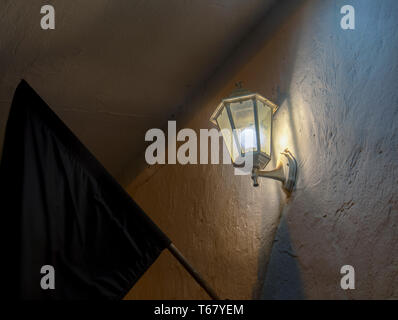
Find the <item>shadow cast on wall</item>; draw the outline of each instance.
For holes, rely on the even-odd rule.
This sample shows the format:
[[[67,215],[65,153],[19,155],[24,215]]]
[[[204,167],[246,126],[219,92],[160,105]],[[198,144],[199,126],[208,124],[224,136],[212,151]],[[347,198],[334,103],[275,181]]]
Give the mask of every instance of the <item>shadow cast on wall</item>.
[[[300,273],[296,255],[292,246],[286,217],[284,214],[281,219],[280,224],[277,230],[269,262],[266,276],[260,299],[278,300],[303,299],[305,298],[300,277]]]

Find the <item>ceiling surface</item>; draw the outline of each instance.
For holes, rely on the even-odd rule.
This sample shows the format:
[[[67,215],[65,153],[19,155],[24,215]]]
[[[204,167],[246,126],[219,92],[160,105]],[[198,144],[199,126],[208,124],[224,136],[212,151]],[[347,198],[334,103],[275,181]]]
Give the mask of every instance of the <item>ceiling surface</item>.
[[[262,18],[273,1],[269,0],[127,0],[110,1],[100,0],[59,1],[13,0],[1,0],[0,5],[0,123],[2,140],[13,92],[21,78],[25,79],[39,94],[114,176],[118,179],[128,166],[134,166],[135,159],[145,150],[144,135],[149,128],[163,127],[178,109],[230,54],[243,38]],[[40,9],[43,4],[52,4],[55,9],[55,30],[41,30],[40,25]]]

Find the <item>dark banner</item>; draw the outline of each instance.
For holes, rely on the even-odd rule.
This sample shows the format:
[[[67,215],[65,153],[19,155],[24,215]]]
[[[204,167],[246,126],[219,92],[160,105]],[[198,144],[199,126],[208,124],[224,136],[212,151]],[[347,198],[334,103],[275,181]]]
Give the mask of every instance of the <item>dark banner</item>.
[[[7,240],[9,251],[5,252],[7,266],[12,272],[9,276],[12,280],[13,288],[8,292],[14,292],[17,298],[28,299],[121,299],[168,245],[170,241],[130,197],[27,83],[23,80],[16,90],[8,120],[0,170],[0,203],[4,229],[11,232]]]

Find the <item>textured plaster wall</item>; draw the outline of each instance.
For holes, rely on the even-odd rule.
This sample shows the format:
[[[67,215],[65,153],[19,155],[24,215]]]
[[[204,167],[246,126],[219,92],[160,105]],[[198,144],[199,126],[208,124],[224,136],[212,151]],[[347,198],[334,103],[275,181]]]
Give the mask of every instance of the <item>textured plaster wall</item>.
[[[297,188],[288,199],[277,181],[261,180],[259,188],[252,188],[250,177],[234,176],[232,167],[227,165],[166,165],[146,169],[128,188],[131,194],[168,235],[198,270],[203,274],[222,297],[233,299],[270,298],[347,299],[398,298],[398,248],[397,244],[398,202],[398,36],[398,2],[394,0],[309,1],[283,1],[270,12],[269,16],[241,45],[234,54],[198,92],[177,118],[177,126],[197,129],[210,127],[208,119],[220,99],[229,94],[235,81],[242,80],[247,88],[260,93],[279,104],[280,108],[274,119],[273,144],[274,159],[269,168],[275,165],[275,158],[284,147],[288,147],[297,157],[299,168]],[[207,298],[204,294],[166,251],[126,298]],[[356,8],[356,31],[345,31],[340,28],[340,7],[349,3]],[[340,288],[340,267],[346,264],[352,265],[356,272],[356,289],[345,291]]]

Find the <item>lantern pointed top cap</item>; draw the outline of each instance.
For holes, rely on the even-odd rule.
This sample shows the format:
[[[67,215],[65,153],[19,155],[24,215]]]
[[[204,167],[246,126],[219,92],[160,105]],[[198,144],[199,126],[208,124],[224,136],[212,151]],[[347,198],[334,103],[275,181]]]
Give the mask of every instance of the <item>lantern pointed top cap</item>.
[[[229,98],[231,98],[253,94],[254,93],[244,88],[243,87],[243,82],[241,81],[239,81],[235,83],[235,90],[233,90],[229,96]]]

